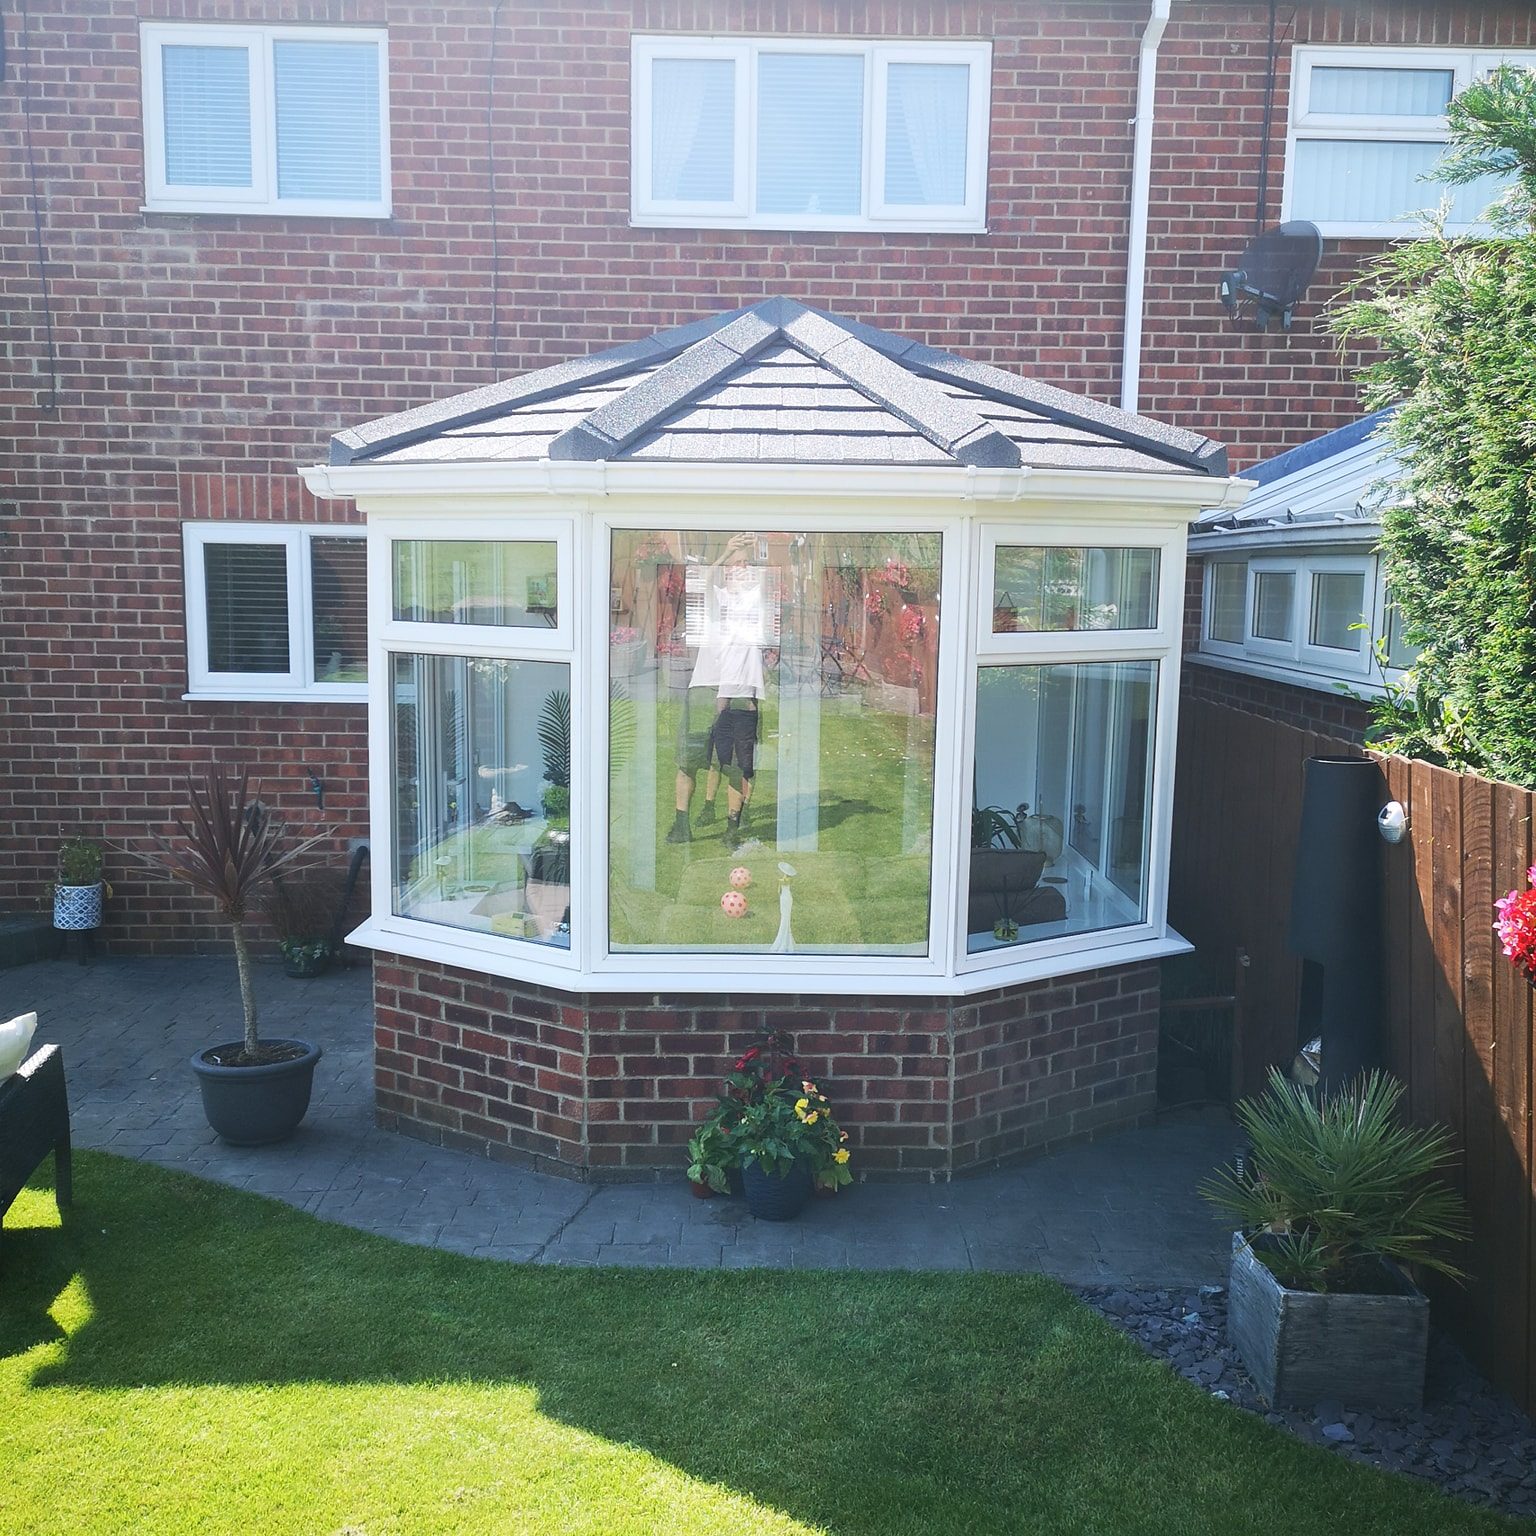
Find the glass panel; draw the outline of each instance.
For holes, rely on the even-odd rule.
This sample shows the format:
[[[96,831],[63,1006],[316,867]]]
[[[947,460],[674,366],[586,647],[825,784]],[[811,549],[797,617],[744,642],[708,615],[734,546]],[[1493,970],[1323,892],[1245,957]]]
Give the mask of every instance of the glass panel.
[[[1420,211],[1435,209],[1448,193],[1451,198],[1451,223],[1475,223],[1507,183],[1502,177],[1485,177],[1455,190],[1426,177],[1446,148],[1442,142],[1368,141],[1301,139],[1296,144],[1293,217],[1322,222],[1361,223],[1389,222]]]
[[[1145,920],[1157,662],[1140,661],[981,667],[978,676],[975,772],[967,903],[968,952],[975,953],[1036,940],[1127,925]]]
[[[393,542],[394,586],[393,616],[397,621],[523,628],[554,627],[558,623],[557,547],[554,542],[503,542],[439,540],[408,540]]]
[[[1403,617],[1400,609],[1387,593],[1388,630],[1387,639],[1388,665],[1394,668],[1404,669],[1412,667],[1420,654],[1420,647],[1408,642],[1403,636]]]
[[[863,109],[864,58],[859,55],[763,53],[758,59],[757,204],[758,212],[818,215],[856,215],[862,211]]]
[[[660,59],[652,61],[652,103],[651,194],[654,199],[699,202],[731,202],[735,196],[735,63],[728,59]]]
[[[1364,574],[1359,572],[1314,572],[1312,579],[1312,607],[1310,627],[1311,645],[1356,653],[1361,652],[1363,631],[1359,626],[1364,622]]]
[[[1252,634],[1256,638],[1290,642],[1292,634],[1295,572],[1260,572],[1255,574]]]
[[[392,910],[399,915],[559,947],[569,948],[571,834],[569,785],[571,768],[569,668],[564,664],[451,656],[398,655],[393,658],[392,689],[396,807]]]
[[[281,198],[359,201],[378,201],[381,195],[381,176],[378,45],[372,42],[318,42],[280,40],[273,42],[278,194]]]
[[[1212,565],[1208,638],[1221,642],[1241,645],[1245,639],[1244,616],[1246,598],[1247,568],[1244,563],[1219,562]]]
[[[1111,547],[998,546],[995,555],[992,633],[1144,629],[1156,626],[1159,553],[1156,549]]]
[[[965,200],[970,68],[964,64],[892,63],[887,72],[885,202],[894,205],[927,206],[962,205]]]
[[[230,543],[206,543],[203,549],[207,626],[208,667],[212,673],[287,674],[290,670],[287,551],[286,544]]]
[[[1442,117],[1455,89],[1454,71],[1446,69],[1315,66],[1310,73],[1309,112],[1332,115],[1358,115],[1377,118],[1421,116],[1435,118]]]
[[[320,682],[365,682],[367,675],[366,542],[358,537],[314,537],[309,542],[311,566],[312,629],[314,680]]]
[[[161,50],[165,147],[165,180],[169,186],[209,186],[248,187],[252,184],[249,55],[245,47],[168,45]]]
[[[924,955],[928,948],[941,539],[938,534],[657,532],[621,531],[612,535],[610,663],[610,932],[613,951]]]

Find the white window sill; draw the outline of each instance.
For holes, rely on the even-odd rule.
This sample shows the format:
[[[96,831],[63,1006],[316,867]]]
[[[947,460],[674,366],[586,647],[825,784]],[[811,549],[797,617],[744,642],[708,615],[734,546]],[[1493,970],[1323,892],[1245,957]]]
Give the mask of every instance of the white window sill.
[[[334,691],[316,689],[263,692],[244,691],[206,690],[184,692],[181,697],[184,702],[336,703],[350,705],[367,706],[367,685],[360,685],[356,690]]]
[[[1161,936],[1030,958],[954,976],[939,975],[932,970],[895,972],[888,964],[877,973],[812,969],[810,965],[774,970],[753,970],[751,954],[732,957],[730,971],[688,972],[680,968],[688,956],[671,957],[668,969],[582,971],[543,958],[543,946],[526,945],[515,939],[487,943],[479,934],[459,943],[395,917],[374,917],[347,936],[349,945],[574,993],[705,994],[792,996],[801,994],[894,997],[965,996],[1124,965],[1143,963],[1190,952],[1194,946],[1170,928]]]
[[[1378,676],[1328,674],[1258,659],[1233,657],[1201,651],[1187,654],[1186,662],[1232,673],[1249,675],[1325,693],[1337,698],[1347,698],[1346,689],[1368,700],[1384,697],[1386,691]]]
[[[782,217],[711,217],[688,215],[657,215],[635,214],[630,217],[630,227],[681,230],[738,230],[769,233],[859,233],[877,235],[917,233],[946,234],[987,234],[990,230],[984,220],[930,220],[874,221],[863,218],[828,219],[794,222]]]
[[[393,215],[390,204],[279,205],[239,203],[211,203],[191,201],[160,201],[141,204],[139,213],[214,216],[255,216],[269,218],[318,218],[381,221],[390,219]]]

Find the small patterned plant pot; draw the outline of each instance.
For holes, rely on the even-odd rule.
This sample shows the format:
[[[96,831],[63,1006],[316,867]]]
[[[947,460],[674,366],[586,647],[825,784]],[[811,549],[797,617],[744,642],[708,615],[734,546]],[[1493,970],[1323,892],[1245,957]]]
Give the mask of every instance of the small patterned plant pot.
[[[103,883],[81,886],[56,885],[54,889],[53,925],[56,930],[71,932],[94,930],[100,926],[102,918]]]

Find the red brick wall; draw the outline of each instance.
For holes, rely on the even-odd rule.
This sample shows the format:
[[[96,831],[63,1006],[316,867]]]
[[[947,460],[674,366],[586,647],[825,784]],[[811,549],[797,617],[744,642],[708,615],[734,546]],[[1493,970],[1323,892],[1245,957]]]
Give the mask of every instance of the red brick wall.
[[[484,127],[492,6],[341,0],[34,0],[27,49],[8,10],[9,73],[0,103],[0,297],[8,317],[0,502],[0,909],[37,903],[60,834],[134,838],[163,823],[183,767],[216,758],[253,764],[281,809],[306,817],[305,762],[322,771],[342,834],[363,831],[363,708],[352,704],[187,704],[178,525],[185,516],[347,517],[307,503],[292,476],[340,426],[773,293],[786,292],[1102,399],[1117,398],[1136,55],[1146,0],[883,0],[740,4],[738,0],[612,0],[502,7],[493,133],[501,227],[499,279],[494,280]],[[995,45],[988,233],[976,235],[791,234],[630,229],[627,222],[629,37],[634,30],[990,37]],[[1261,137],[1265,4],[1178,5],[1162,50],[1151,225],[1144,407],[1227,440],[1241,466],[1352,417],[1354,393],[1310,299],[1289,336],[1232,332],[1215,300],[1215,280],[1250,234]],[[390,31],[395,215],[387,221],[144,213],[137,26],[140,18],[388,24]],[[1288,50],[1295,41],[1530,43],[1534,20],[1526,4],[1381,4],[1282,6],[1281,86],[1271,144],[1271,218],[1281,190]],[[108,937],[163,949],[207,943],[214,934],[199,902],[134,875],[116,860]],[[58,356],[57,409],[48,408],[50,385],[22,128],[26,71]],[[1332,246],[1317,297],[1336,286],[1370,246]],[[491,358],[493,288],[499,296],[500,356]]]
[[[1158,982],[1156,966],[1123,967],[956,1000],[577,995],[497,980],[427,962],[380,956],[375,965],[377,1103],[381,1124],[437,1143],[599,1178],[633,1178],[680,1171],[691,1127],[711,1106],[730,1062],[768,1030],[784,1030],[832,1100],[862,1174],[936,1178],[1146,1117],[1154,1104]]]

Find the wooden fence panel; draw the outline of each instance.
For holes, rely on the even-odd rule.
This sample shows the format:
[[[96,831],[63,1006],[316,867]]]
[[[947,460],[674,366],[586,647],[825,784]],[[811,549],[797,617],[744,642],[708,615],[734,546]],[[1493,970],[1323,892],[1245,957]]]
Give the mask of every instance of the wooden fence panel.
[[[1471,1278],[1466,1289],[1436,1288],[1437,1316],[1453,1330],[1490,1376],[1529,1408],[1536,1408],[1536,1048],[1533,991],[1502,955],[1493,927],[1495,897],[1522,885],[1535,852],[1532,793],[1416,762],[1384,758],[1384,795],[1408,806],[1411,828],[1404,844],[1382,848],[1383,1053],[1387,1066],[1407,1084],[1407,1111],[1418,1123],[1442,1122],[1453,1131],[1464,1154],[1456,1176],[1468,1195],[1475,1235],[1460,1259]],[[1223,706],[1189,699],[1182,722],[1170,916],[1196,945],[1224,961],[1240,946],[1251,955],[1242,1040],[1237,1043],[1243,1093],[1259,1090],[1269,1065],[1287,1063],[1296,1048],[1299,961],[1288,951],[1289,906],[1306,758],[1359,754],[1349,745]]]

